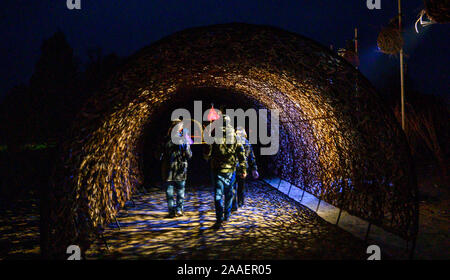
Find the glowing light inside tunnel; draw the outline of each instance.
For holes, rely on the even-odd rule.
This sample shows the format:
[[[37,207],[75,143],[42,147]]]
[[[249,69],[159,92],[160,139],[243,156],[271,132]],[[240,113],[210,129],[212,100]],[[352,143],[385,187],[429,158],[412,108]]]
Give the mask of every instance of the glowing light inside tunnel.
[[[189,136],[189,132],[185,129],[183,131],[183,135],[185,139],[187,144],[192,145],[194,142],[190,135]]]
[[[209,112],[207,117],[210,122],[217,120],[220,118],[219,115],[214,108],[213,104],[212,106],[211,104],[211,108]]]
[[[265,108],[280,110],[280,151],[273,159],[273,170],[280,177],[333,204],[342,205],[347,211],[372,220],[405,236],[415,235],[414,228],[409,227],[416,209],[413,198],[415,193],[407,147],[401,136],[401,130],[391,112],[386,110],[372,86],[349,64],[323,47],[303,37],[282,31],[245,26],[213,31],[190,31],[178,33],[172,39],[159,42],[156,48],[168,50],[164,56],[153,48],[144,50],[141,58],[133,62],[108,89],[82,109],[91,114],[81,114],[73,129],[73,135],[65,147],[64,175],[73,172],[74,178],[69,180],[63,175],[53,187],[62,194],[51,211],[69,221],[59,224],[58,235],[60,245],[73,238],[68,234],[74,231],[73,219],[86,216],[89,222],[79,232],[89,231],[114,219],[116,213],[130,198],[134,190],[142,184],[142,170],[139,163],[143,137],[147,124],[161,121],[157,116],[159,111],[167,108],[183,89],[215,88],[226,89],[239,105],[243,98],[251,99]],[[349,178],[353,184],[335,182],[340,178]],[[197,46],[212,44],[210,52]],[[354,90],[355,79],[358,79],[359,90],[357,95]],[[218,117],[216,110],[212,110],[210,120]],[[393,191],[385,182],[393,182],[396,187]],[[230,44],[230,48],[222,49],[224,43]],[[247,40],[250,31],[255,39]],[[159,65],[154,70],[148,65]]]

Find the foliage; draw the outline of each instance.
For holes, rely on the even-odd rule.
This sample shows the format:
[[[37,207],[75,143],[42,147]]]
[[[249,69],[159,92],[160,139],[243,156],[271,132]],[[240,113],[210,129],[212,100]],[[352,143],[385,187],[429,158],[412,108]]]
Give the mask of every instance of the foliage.
[[[431,156],[437,163],[441,171],[443,178],[447,178],[448,159],[449,151],[445,149],[449,137],[448,133],[449,131],[448,122],[443,120],[448,120],[449,116],[448,104],[442,99],[432,95],[419,94],[409,91],[407,95],[408,102],[405,108],[406,134],[412,153],[418,160],[431,158],[425,154],[431,154]],[[395,115],[400,123],[401,120],[401,113],[399,104],[396,104],[394,108]]]

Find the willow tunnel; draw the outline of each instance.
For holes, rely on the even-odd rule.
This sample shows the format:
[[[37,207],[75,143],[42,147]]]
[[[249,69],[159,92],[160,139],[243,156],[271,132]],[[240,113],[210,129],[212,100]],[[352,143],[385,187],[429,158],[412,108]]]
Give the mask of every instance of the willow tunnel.
[[[50,191],[51,199],[48,239],[56,253],[64,252],[68,244],[87,244],[94,234],[113,219],[116,213],[143,182],[142,161],[144,135],[161,121],[161,116],[181,100],[192,102],[203,89],[214,89],[234,101],[237,106],[256,106],[280,111],[280,150],[268,163],[276,175],[330,203],[408,240],[414,239],[417,233],[418,205],[415,177],[406,140],[392,113],[382,102],[374,88],[354,67],[324,47],[307,38],[272,27],[241,24],[225,24],[185,30],[165,38],[141,50],[129,58],[121,70],[105,83],[103,89],[95,94],[84,106],[72,128],[70,135],[61,149],[61,155]]]

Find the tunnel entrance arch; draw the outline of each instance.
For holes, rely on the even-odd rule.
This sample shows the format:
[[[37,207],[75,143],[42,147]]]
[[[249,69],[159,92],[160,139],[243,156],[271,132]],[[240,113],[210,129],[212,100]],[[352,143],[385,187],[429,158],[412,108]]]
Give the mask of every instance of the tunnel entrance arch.
[[[113,219],[116,212],[130,197],[134,189],[142,183],[139,159],[142,147],[142,136],[148,123],[160,121],[153,115],[166,106],[183,89],[214,88],[228,90],[258,103],[267,108],[279,110],[282,129],[276,167],[280,177],[326,201],[408,240],[416,238],[418,210],[416,180],[405,137],[390,110],[385,106],[370,83],[348,63],[328,49],[309,39],[274,27],[244,24],[226,24],[189,29],[173,34],[137,52],[84,106],[72,128],[70,138],[62,147],[61,162],[58,164],[51,190],[51,206],[48,234],[55,252],[63,252],[68,244],[88,244],[93,234]]]
[[[203,158],[204,141],[203,134],[208,132],[206,126],[210,124],[206,119],[207,110],[214,106],[215,111],[225,111],[225,109],[242,109],[244,112],[250,109],[256,110],[256,115],[258,118],[260,109],[266,109],[263,105],[243,94],[225,89],[203,87],[201,88],[184,88],[178,89],[171,100],[165,103],[161,109],[154,112],[152,118],[159,120],[158,122],[148,122],[144,129],[142,147],[144,153],[141,158],[143,170],[145,186],[157,184],[161,184],[161,172],[160,167],[161,143],[164,142],[171,124],[171,116],[174,110],[182,108],[189,111],[191,118],[190,122],[191,126],[188,133],[193,143],[191,147],[193,151],[193,157],[190,161],[188,171],[188,178],[187,185],[196,184],[210,184],[210,177],[207,163]],[[260,157],[260,148],[270,146],[268,145],[255,144],[253,150],[258,159],[258,168],[264,170],[263,174],[273,174],[272,169],[268,168],[268,161],[273,161],[274,156],[268,156]],[[202,116],[196,116],[195,109],[201,108]],[[246,119],[246,129],[248,130],[249,119]],[[197,136],[194,130],[197,127]],[[202,138],[203,144],[199,143]],[[270,122],[270,115],[268,119]]]

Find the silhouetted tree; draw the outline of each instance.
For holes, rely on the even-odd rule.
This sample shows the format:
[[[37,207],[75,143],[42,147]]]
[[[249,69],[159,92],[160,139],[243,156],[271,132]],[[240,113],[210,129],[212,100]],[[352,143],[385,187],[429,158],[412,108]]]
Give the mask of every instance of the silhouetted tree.
[[[94,48],[89,50],[88,50],[87,54],[89,59],[84,72],[84,92],[91,93],[99,89],[102,83],[106,81],[120,66],[123,60],[114,53],[104,56],[101,48]]]
[[[73,52],[64,35],[60,30],[51,37],[43,42],[41,49],[41,56],[36,64],[35,71],[30,81],[30,87],[34,109],[34,117],[37,122],[38,132],[41,138],[45,139],[57,137],[64,131],[67,126],[67,121],[71,120],[74,113],[73,104],[76,99],[77,86],[77,67]]]
[[[24,143],[24,141],[32,135],[34,125],[34,119],[29,116],[32,115],[33,104],[29,88],[25,85],[19,85],[10,90],[6,95],[0,106],[0,131],[3,131],[0,135],[0,143],[7,145],[9,150],[18,150],[20,145]]]
[[[51,37],[43,41],[41,48],[41,54],[35,66],[35,70],[28,84],[17,86],[10,90],[0,104],[0,145],[8,147],[0,153],[0,160],[4,168],[0,168],[0,197],[7,197],[17,196],[28,189],[45,189],[52,167],[49,163],[54,161],[56,150],[52,149],[33,151],[24,149],[24,144],[40,143],[51,143],[59,140],[71,126],[82,105],[121,64],[122,60],[114,54],[104,56],[100,47],[88,51],[88,62],[85,66],[83,72],[80,71],[79,63],[65,37],[62,32],[58,31]],[[42,196],[40,200],[45,200],[46,196]]]

